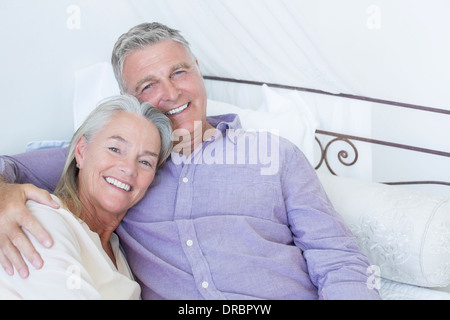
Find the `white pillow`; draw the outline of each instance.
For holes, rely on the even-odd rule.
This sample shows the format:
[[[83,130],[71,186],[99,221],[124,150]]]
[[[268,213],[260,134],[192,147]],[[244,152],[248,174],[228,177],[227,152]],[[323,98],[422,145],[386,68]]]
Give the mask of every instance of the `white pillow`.
[[[75,83],[73,104],[74,120],[74,131],[76,131],[90,113],[98,104],[101,100],[107,97],[120,94],[120,91],[117,83],[115,79],[111,64],[106,62],[101,62],[79,70],[75,72]]]
[[[426,287],[444,287],[450,284],[450,199],[404,188],[359,180],[333,176],[329,174],[319,173],[319,177],[331,201],[337,210],[342,216],[358,240],[361,251],[367,255],[371,263],[380,267],[381,277],[399,282]]]
[[[426,288],[418,286],[414,286],[385,279],[381,278],[380,281],[380,287],[379,291],[381,296],[383,300],[450,300],[450,293],[434,289]]]
[[[314,163],[314,149],[315,133],[317,125],[317,121],[300,95],[291,92],[283,95],[265,85],[261,88],[263,95],[263,102],[258,110],[246,109],[242,108],[226,103],[208,99],[207,115],[215,115],[233,113],[238,114],[244,130],[270,131],[289,140],[302,150],[310,163]]]
[[[70,140],[45,140],[43,141],[34,141],[28,142],[26,148],[26,152],[28,152],[36,150],[40,150],[58,148],[62,148],[66,147],[70,144]]]

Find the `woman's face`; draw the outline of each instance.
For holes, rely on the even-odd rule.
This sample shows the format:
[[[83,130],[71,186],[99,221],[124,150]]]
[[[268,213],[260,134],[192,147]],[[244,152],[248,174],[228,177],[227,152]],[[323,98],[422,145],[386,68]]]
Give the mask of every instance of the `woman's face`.
[[[86,143],[84,136],[79,140],[76,147],[76,160],[80,167],[78,179],[78,188],[80,200],[86,208],[94,209],[96,213],[103,212],[117,214],[123,214],[143,197],[154,177],[161,145],[159,132],[155,125],[143,117],[138,115],[125,112],[121,112],[111,118],[107,125],[97,134],[90,143]]]

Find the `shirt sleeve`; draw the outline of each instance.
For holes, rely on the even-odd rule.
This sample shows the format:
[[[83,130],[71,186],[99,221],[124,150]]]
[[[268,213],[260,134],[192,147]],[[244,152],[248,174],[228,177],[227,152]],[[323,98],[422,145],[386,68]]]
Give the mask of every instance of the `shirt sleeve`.
[[[40,150],[28,152],[12,156],[0,156],[0,174],[10,183],[30,183],[38,187],[46,190],[52,192],[58,183],[66,158],[67,152],[67,148],[58,148],[56,149]]]
[[[30,209],[48,231],[49,229],[55,241],[54,247],[48,249],[41,246],[32,236],[30,239],[44,260],[44,265],[39,271],[29,264],[30,276],[26,279],[22,279],[16,273],[11,279],[11,285],[23,299],[29,300],[40,299],[56,299],[60,300],[83,299],[103,299],[100,293],[96,288],[94,282],[85,267],[85,263],[89,263],[89,261],[83,261],[81,254],[82,249],[73,228],[65,221],[60,212],[56,212],[52,209],[39,204]]]
[[[293,234],[294,242],[303,252],[311,279],[318,289],[320,299],[380,299],[378,291],[368,284],[368,276],[367,271],[370,264],[366,256],[359,250],[356,239],[332,205],[319,181],[314,169],[299,149],[294,146],[286,154],[282,175],[282,182],[289,223]]]

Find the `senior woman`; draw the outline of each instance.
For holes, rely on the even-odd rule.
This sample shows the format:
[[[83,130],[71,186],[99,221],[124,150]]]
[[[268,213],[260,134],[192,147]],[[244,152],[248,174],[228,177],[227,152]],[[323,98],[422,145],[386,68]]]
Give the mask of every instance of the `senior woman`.
[[[156,171],[170,154],[172,146],[171,137],[171,124],[167,117],[147,102],[142,104],[134,97],[124,95],[107,98],[91,113],[74,135],[70,144],[66,162],[60,181],[52,197],[60,204],[60,209],[54,209],[30,200],[26,205],[49,232],[55,240],[55,245],[50,249],[45,248],[30,237],[46,263],[41,270],[32,270],[30,278],[24,279],[17,275],[10,277],[5,272],[0,273],[0,299],[140,299],[140,288],[133,278],[114,231],[130,208],[142,198],[153,179]]]

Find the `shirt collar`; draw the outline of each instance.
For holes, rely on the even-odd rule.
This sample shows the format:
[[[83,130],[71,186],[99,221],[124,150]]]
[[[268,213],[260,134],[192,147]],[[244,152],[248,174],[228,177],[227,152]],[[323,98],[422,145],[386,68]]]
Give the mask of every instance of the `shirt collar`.
[[[236,144],[235,135],[233,135],[233,138],[228,135],[228,130],[242,130],[242,126],[238,115],[230,113],[230,114],[217,115],[213,116],[207,116],[207,122],[221,132],[216,133],[213,137],[208,140],[208,143],[212,141],[216,140],[219,135],[224,136],[226,135],[229,140],[234,144]],[[172,150],[172,157],[180,155]],[[198,152],[198,150],[202,148],[196,148],[193,153]],[[201,144],[204,145],[205,142]]]
[[[232,138],[229,134],[229,130],[238,130],[242,131],[242,126],[238,114],[229,113],[231,114],[226,114],[207,117],[207,122],[220,131],[222,136],[226,135],[229,140],[234,144],[236,144],[235,136],[233,133]],[[216,139],[219,132],[212,138]]]
[[[231,114],[227,114],[212,116],[207,117],[207,122],[217,129],[221,131],[228,129],[241,129],[242,127],[240,120],[238,115],[230,113]]]

